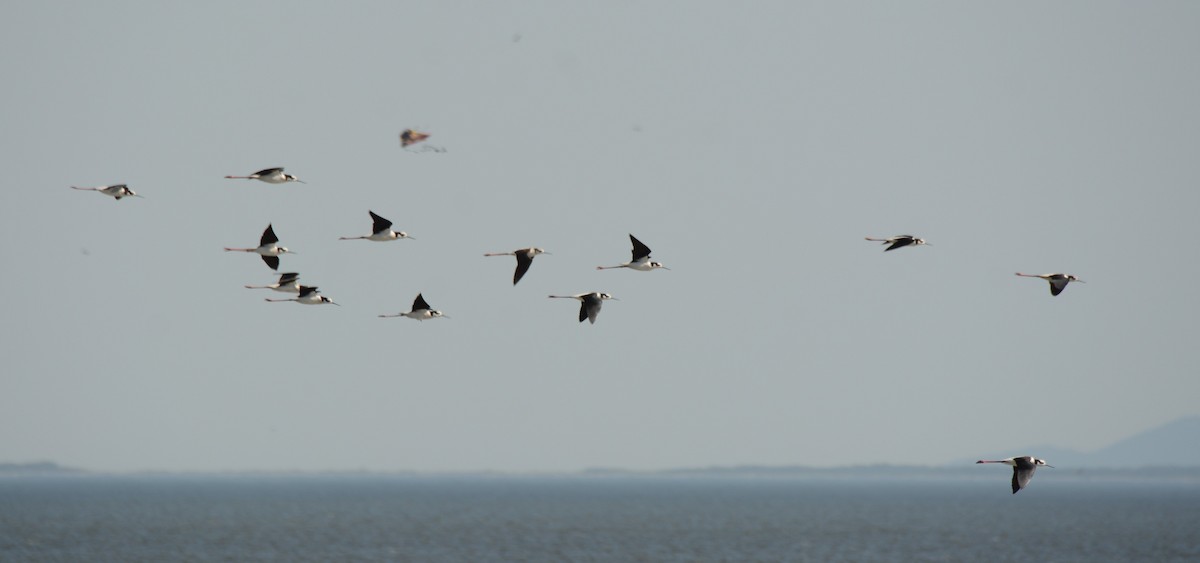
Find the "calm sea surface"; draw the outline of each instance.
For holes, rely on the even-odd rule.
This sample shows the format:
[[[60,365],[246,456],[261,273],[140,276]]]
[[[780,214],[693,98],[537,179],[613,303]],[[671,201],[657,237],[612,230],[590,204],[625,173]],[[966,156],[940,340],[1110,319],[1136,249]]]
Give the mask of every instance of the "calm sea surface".
[[[0,561],[623,561],[1037,561],[1200,561],[1200,485],[1096,482],[1051,478],[1042,472],[1020,495],[1008,494],[1008,473],[998,470],[990,480],[875,480],[646,477],[419,477],[397,476],[303,477],[0,477]]]

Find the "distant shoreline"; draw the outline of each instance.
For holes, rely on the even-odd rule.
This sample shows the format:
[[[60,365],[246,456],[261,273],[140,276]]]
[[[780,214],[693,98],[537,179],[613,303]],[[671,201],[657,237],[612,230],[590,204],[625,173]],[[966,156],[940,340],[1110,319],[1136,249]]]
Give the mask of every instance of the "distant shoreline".
[[[130,471],[96,471],[61,466],[52,462],[0,463],[0,478],[55,477],[154,477],[338,478],[517,479],[537,478],[616,479],[620,478],[651,479],[856,480],[886,481],[905,480],[995,478],[995,472],[983,470],[974,465],[914,466],[873,465],[824,468],[801,466],[725,466],[655,470],[631,470],[616,468],[590,468],[577,471],[426,471],[338,470],[316,471],[263,470],[185,471],[138,470]],[[1046,471],[1075,480],[1200,482],[1200,467],[1164,467],[1118,468],[1085,467],[1073,468],[1060,466]]]

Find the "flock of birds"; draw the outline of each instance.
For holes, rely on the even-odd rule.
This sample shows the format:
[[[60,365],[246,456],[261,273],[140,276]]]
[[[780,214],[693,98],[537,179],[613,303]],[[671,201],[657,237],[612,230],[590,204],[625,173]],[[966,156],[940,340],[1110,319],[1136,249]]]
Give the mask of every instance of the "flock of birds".
[[[245,285],[250,289],[268,289],[278,292],[298,294],[295,298],[279,299],[265,298],[269,302],[295,302],[307,305],[337,304],[330,298],[320,294],[317,286],[300,285],[298,272],[280,273],[277,283],[259,286]],[[225,251],[257,254],[271,270],[278,271],[281,255],[293,252],[280,245],[272,224],[268,224],[261,236],[257,247],[238,248],[224,247]],[[995,460],[979,460],[976,464],[999,463],[1013,467],[1012,492],[1016,493],[1028,485],[1038,466],[1052,467],[1044,460],[1027,455]],[[632,248],[630,261],[611,266],[597,266],[597,270],[625,268],[645,272],[668,268],[660,262],[651,259],[651,249],[630,233]],[[578,320],[595,323],[604,301],[617,299],[609,293],[595,291],[571,295],[548,295],[553,299],[574,299],[580,302]],[[339,240],[365,240],[383,242],[414,238],[404,232],[394,230],[390,220],[368,210],[373,223],[370,235],[339,237]],[[537,255],[550,253],[540,247],[529,247],[507,252],[485,253],[484,257],[515,256],[516,266],[512,280],[514,286],[526,275]],[[271,184],[305,183],[295,176],[284,172],[284,167],[264,169],[245,176],[226,175],[227,179],[256,180]],[[406,317],[420,321],[435,318],[450,318],[440,311],[433,309],[419,292],[408,312],[377,315],[382,318]],[[1059,295],[1070,282],[1084,282],[1073,275],[1060,273],[1032,274],[1017,272],[1017,276],[1039,278],[1048,281],[1052,297]],[[866,241],[879,242],[886,246],[885,252],[904,247],[930,245],[926,240],[910,235],[900,235],[887,238],[866,237]],[[143,197],[124,184],[94,187],[70,187],[77,190],[95,191],[118,200],[127,197]],[[400,135],[401,146],[405,148],[428,139],[430,134],[407,128]],[[445,152],[441,147],[430,147],[433,152]]]

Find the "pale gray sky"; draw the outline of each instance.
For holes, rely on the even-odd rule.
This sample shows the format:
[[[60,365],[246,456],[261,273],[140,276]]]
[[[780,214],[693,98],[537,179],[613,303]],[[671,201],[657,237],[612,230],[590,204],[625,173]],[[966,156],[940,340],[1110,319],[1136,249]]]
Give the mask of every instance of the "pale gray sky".
[[[919,463],[1021,454],[1032,443],[1091,449],[1199,410],[1196,240],[1200,132],[1200,5],[1185,2],[851,3],[679,2],[388,2],[26,3],[0,20],[0,141],[9,196],[0,210],[0,286],[7,303],[0,321],[0,461],[46,460],[99,470],[573,470],[597,465],[643,469],[701,465]],[[295,271],[344,307],[263,303],[282,294],[241,287],[275,279],[257,257],[220,250],[254,243],[268,222],[297,256],[284,256],[281,271]],[[629,258],[628,232],[647,243],[671,272],[594,271]],[[576,322],[577,305],[545,296],[594,290],[614,293],[595,326]],[[417,239],[387,243],[336,240],[368,231],[371,208]],[[532,245],[549,250],[514,289],[512,259],[481,256]],[[276,186],[221,177],[282,165],[309,183]],[[417,292],[452,318],[425,322],[375,317],[407,309]],[[427,130],[446,153],[403,153],[396,136],[406,126]],[[1087,281],[1051,298],[1044,281],[1014,277],[1015,271],[1072,273]],[[932,246],[886,253],[863,236],[922,235]],[[67,186],[127,183],[147,198],[115,201]]]

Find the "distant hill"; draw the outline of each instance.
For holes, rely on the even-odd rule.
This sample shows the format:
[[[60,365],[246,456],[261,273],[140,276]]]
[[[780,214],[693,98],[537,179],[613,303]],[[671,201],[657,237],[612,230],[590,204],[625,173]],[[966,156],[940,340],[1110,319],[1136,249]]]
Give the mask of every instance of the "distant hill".
[[[31,475],[72,475],[85,473],[81,470],[64,467],[52,462],[34,462],[32,463],[0,463],[0,476]]]
[[[1093,452],[1082,452],[1050,446],[1037,446],[1024,451],[1044,459],[1055,465],[1074,467],[1127,469],[1141,467],[1200,467],[1200,416],[1179,419],[1143,432]]]

